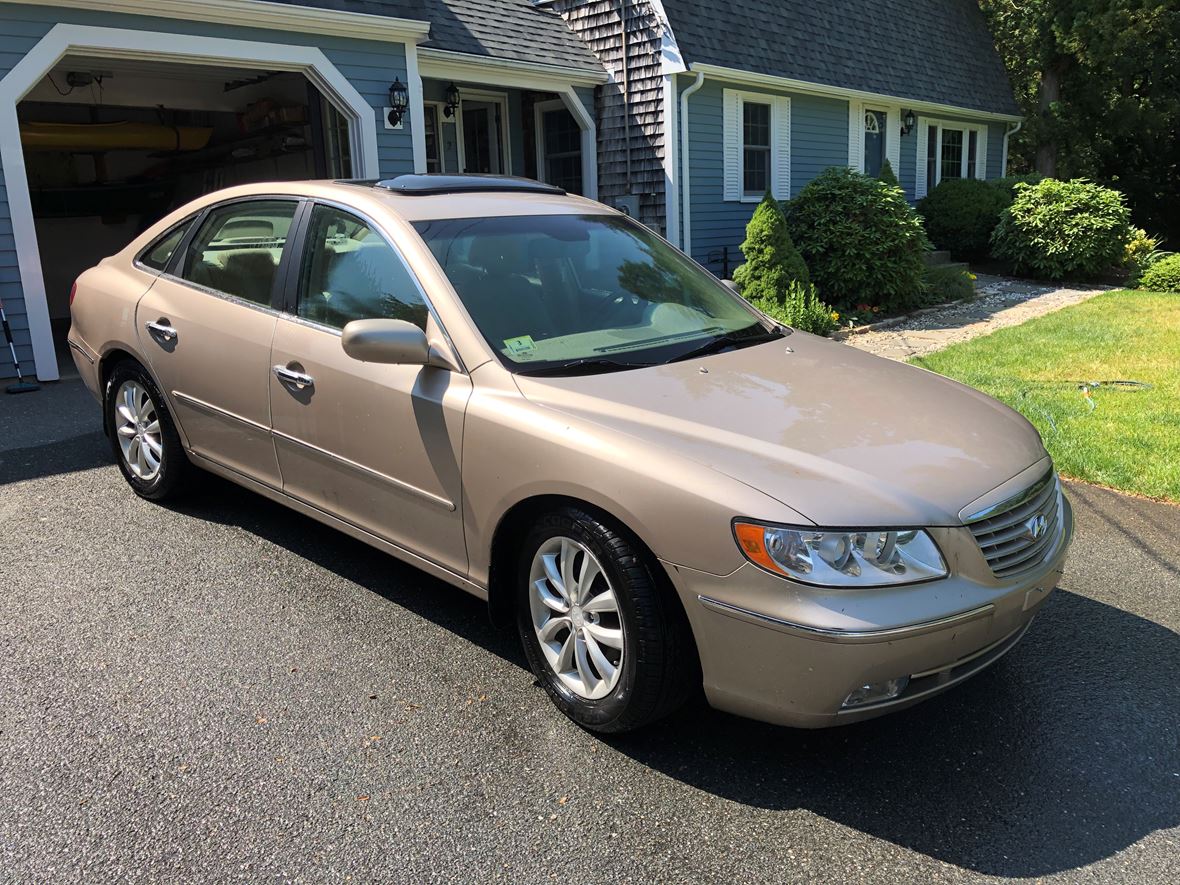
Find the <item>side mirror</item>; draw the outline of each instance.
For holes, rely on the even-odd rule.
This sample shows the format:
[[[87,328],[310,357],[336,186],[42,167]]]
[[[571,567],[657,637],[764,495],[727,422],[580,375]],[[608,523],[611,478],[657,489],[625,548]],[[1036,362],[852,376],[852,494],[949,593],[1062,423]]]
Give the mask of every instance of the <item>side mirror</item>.
[[[724,279],[720,282],[736,294],[741,295],[741,293],[738,288],[734,281],[729,279]]]
[[[346,354],[356,360],[375,363],[413,365],[426,365],[429,360],[429,347],[426,335],[420,328],[405,320],[383,319],[352,320],[343,328],[342,347]]]

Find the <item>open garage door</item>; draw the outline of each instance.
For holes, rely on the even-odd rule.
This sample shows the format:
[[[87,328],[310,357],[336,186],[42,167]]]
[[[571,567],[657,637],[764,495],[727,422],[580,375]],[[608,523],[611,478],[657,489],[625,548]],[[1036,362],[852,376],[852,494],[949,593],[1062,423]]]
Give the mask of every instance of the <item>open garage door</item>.
[[[348,121],[302,73],[189,64],[179,62],[88,57],[66,54],[17,106],[21,137],[48,308],[59,359],[68,358],[64,340],[69,321],[68,292],[78,273],[117,250],[169,211],[199,195],[230,185],[261,181],[352,176],[354,169]]]

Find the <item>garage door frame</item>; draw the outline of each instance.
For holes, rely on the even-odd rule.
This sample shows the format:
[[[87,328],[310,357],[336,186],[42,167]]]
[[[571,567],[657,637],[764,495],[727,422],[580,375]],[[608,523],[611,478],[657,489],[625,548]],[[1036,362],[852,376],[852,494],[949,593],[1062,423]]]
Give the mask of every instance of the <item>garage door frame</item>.
[[[59,378],[17,112],[18,103],[67,55],[73,53],[116,59],[130,59],[288,71],[304,74],[348,121],[354,175],[363,178],[378,177],[378,155],[375,110],[318,48],[309,46],[197,36],[167,32],[109,28],[58,23],[0,81],[0,156],[37,378],[46,382]]]

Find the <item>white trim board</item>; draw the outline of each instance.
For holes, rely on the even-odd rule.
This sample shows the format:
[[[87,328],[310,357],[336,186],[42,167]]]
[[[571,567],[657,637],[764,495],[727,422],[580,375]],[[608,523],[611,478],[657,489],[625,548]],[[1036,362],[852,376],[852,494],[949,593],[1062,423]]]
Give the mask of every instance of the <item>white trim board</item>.
[[[513,175],[514,164],[511,152],[511,139],[509,130],[511,125],[510,110],[507,93],[464,89],[460,91],[460,103],[454,118],[457,126],[457,149],[459,172],[464,174],[466,165],[464,124],[463,119],[463,103],[470,101],[496,105],[500,110],[500,118],[497,124],[500,146],[502,170],[498,174]]]
[[[856,90],[714,65],[694,63],[689,66],[692,72],[699,72],[714,80],[724,80],[741,85],[775,89],[848,100],[856,99],[874,103],[898,104],[916,112],[940,113],[966,117],[972,119],[1016,122],[1022,120],[1020,116],[995,113],[943,104],[922,101],[884,94]]]
[[[596,71],[581,68],[472,55],[422,46],[419,51],[422,76],[438,79],[465,80],[490,85],[544,91],[557,91],[554,87],[554,79],[570,85],[594,86],[609,82],[610,76],[606,70]]]
[[[90,56],[206,64],[302,72],[349,121],[349,133],[353,159],[353,174],[362,178],[379,177],[375,110],[319,49],[315,47],[65,24],[56,24],[0,81],[0,155],[37,377],[42,381],[57,380],[58,372],[17,113],[17,104],[67,53],[76,52]]]
[[[111,14],[117,13],[205,22],[392,42],[423,41],[429,35],[430,22],[377,15],[250,0],[140,0],[0,0],[0,3],[73,8]]]

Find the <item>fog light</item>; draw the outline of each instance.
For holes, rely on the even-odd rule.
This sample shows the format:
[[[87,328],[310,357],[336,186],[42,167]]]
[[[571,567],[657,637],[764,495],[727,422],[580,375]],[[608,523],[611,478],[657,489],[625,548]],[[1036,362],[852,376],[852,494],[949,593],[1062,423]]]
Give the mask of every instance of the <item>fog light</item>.
[[[909,675],[882,682],[865,684],[853,690],[846,698],[842,704],[842,708],[852,708],[894,699],[904,691],[909,681]]]

